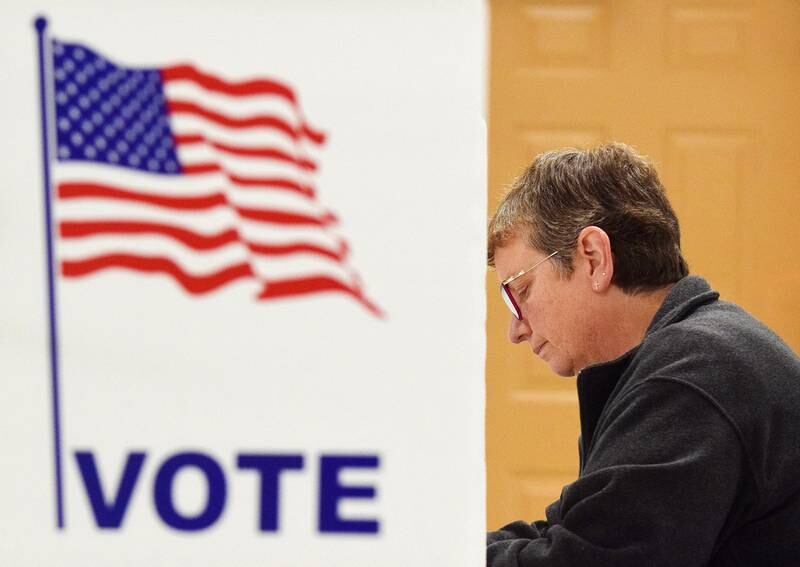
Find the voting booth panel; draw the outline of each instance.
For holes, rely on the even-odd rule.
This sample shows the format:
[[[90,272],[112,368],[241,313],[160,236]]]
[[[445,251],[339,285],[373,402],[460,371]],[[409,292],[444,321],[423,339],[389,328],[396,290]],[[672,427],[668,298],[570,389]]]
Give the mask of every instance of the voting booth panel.
[[[482,565],[484,510],[483,435],[485,210],[484,8],[481,3],[251,2],[144,5],[133,2],[44,2],[37,13],[19,2],[4,9],[1,58],[6,79],[0,217],[2,414],[6,439],[3,466],[0,560],[13,565],[80,565],[104,559],[116,565],[162,564],[327,566]]]

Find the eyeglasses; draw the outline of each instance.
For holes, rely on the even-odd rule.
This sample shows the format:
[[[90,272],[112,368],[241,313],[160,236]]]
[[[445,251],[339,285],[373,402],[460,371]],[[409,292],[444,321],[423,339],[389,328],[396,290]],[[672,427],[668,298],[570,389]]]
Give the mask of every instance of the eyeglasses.
[[[500,285],[502,298],[516,319],[521,320],[522,316],[521,310],[513,296],[509,285],[518,278],[528,273],[557,254],[558,250],[552,253],[529,268],[521,271],[513,275],[502,281]]]

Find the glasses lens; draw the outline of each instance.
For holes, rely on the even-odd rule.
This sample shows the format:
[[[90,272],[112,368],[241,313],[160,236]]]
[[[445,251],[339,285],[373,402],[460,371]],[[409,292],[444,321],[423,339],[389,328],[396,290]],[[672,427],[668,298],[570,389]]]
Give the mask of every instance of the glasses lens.
[[[501,284],[501,295],[505,303],[516,319],[521,319],[517,306],[507,286]]]

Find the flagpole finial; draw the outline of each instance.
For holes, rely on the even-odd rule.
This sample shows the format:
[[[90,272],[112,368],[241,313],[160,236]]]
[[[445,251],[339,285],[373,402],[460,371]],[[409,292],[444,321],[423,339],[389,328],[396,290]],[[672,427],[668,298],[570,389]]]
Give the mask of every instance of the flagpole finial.
[[[41,34],[47,26],[47,18],[43,16],[39,16],[35,19],[34,24],[35,27]]]

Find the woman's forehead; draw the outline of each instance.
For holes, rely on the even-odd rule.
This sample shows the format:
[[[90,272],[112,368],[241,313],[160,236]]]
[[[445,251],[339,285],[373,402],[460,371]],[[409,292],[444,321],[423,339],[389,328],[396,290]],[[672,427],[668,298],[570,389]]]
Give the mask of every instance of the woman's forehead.
[[[527,239],[520,235],[515,235],[495,250],[495,268],[500,279],[502,281],[514,275],[520,271],[528,268],[536,262],[542,259],[545,255],[528,244]]]

